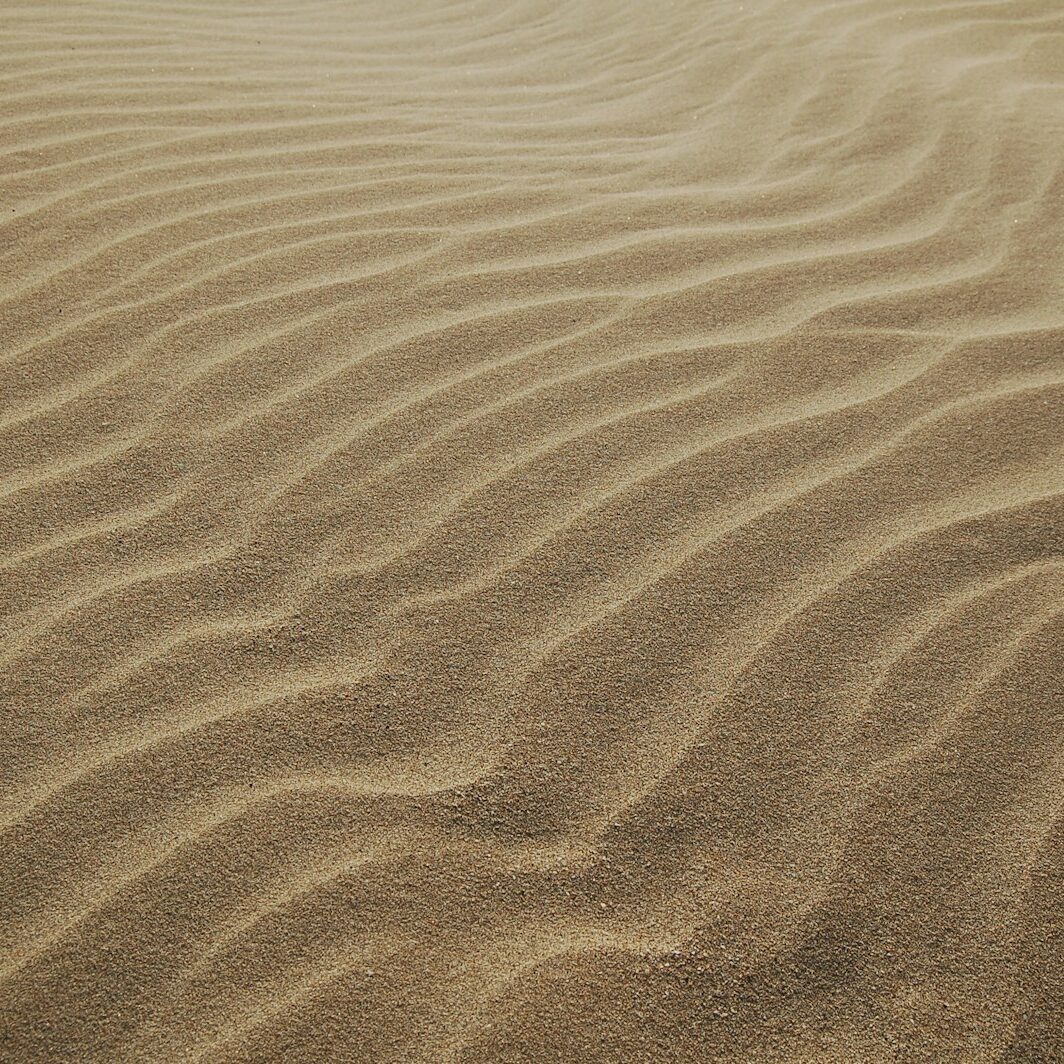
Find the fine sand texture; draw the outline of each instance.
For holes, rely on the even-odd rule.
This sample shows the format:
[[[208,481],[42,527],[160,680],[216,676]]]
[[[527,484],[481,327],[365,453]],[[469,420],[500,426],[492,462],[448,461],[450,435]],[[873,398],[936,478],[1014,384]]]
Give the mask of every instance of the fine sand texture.
[[[1064,1062],[1064,3],[1034,0],[4,0],[0,17],[0,1053],[2,1064],[758,1062]]]

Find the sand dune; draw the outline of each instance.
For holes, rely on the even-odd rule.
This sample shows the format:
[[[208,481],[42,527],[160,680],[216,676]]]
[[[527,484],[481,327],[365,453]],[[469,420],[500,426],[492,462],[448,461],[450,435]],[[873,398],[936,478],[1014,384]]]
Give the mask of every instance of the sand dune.
[[[683,0],[679,3],[199,0],[13,0],[0,18],[0,608],[0,1059],[7,1061],[1055,1061],[1064,1057],[1064,11],[1051,0]]]

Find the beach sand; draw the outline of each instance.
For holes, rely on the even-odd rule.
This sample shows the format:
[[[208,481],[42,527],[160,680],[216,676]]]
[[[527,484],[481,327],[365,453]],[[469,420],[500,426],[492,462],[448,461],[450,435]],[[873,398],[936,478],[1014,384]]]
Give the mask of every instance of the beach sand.
[[[0,15],[0,1060],[7,1062],[353,1062],[1064,1061],[1064,7],[1056,0],[347,1],[9,0]]]

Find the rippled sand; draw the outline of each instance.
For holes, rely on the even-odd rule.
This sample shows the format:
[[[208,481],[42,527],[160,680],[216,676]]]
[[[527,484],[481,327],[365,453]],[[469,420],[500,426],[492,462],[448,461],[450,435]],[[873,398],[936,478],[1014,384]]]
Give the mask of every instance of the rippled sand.
[[[278,0],[11,0],[0,27],[0,1060],[106,1062],[1059,1061],[1064,1058],[1064,12],[1059,1],[764,0],[285,3]]]

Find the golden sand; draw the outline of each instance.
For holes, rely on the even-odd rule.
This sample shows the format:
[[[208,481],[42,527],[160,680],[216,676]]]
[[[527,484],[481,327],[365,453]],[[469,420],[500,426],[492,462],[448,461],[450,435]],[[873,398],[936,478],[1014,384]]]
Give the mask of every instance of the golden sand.
[[[0,1059],[6,1062],[346,1062],[1063,1061],[1064,1050],[1064,8],[1058,0],[573,0],[210,0],[7,0],[0,15]]]

